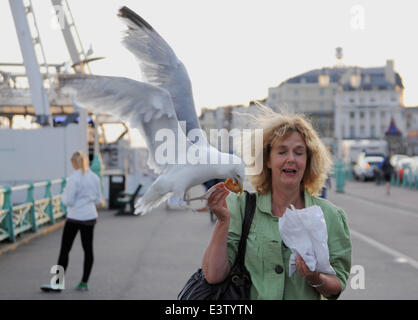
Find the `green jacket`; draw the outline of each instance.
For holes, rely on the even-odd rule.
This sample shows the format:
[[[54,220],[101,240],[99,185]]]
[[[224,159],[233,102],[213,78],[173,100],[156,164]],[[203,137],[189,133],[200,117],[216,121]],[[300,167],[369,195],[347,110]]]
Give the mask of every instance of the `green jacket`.
[[[289,259],[292,251],[283,244],[278,227],[278,217],[272,215],[271,204],[271,192],[263,195],[257,193],[256,209],[247,241],[245,264],[252,278],[251,299],[271,299],[276,300],[287,299],[319,299],[323,298],[307,281],[296,272],[289,279]],[[342,290],[345,289],[347,280],[350,274],[351,262],[351,243],[349,231],[344,211],[326,200],[312,195],[305,190],[304,194],[306,207],[317,205],[321,207],[326,222],[328,235],[328,244],[330,255],[330,263],[341,283]],[[234,261],[237,253],[238,245],[240,239],[245,208],[245,192],[238,196],[232,192],[226,199],[231,216],[228,234],[228,255],[230,266]]]

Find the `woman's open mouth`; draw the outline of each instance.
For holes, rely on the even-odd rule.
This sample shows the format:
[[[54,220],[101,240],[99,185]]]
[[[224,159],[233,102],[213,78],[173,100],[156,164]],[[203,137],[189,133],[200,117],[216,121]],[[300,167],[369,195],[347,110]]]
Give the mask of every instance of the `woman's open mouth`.
[[[282,172],[287,176],[295,176],[297,172],[297,170],[295,169],[283,169]]]

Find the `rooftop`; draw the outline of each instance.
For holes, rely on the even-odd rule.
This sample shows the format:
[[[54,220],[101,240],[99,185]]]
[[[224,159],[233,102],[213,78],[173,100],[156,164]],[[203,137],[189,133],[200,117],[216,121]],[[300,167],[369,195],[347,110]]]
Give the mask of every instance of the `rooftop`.
[[[393,89],[397,86],[400,88],[404,88],[400,75],[396,72],[394,72],[394,83],[388,81],[385,75],[386,67],[373,67],[369,68],[353,67],[348,67],[344,66],[342,67],[327,67],[312,70],[291,78],[283,82],[282,84],[287,83],[295,84],[296,83],[318,83],[320,75],[325,75],[329,76],[329,83],[338,83],[342,85],[344,90],[355,90],[359,89],[364,90],[386,90]],[[349,74],[358,74],[361,78],[360,85],[358,88],[354,88],[349,81]]]

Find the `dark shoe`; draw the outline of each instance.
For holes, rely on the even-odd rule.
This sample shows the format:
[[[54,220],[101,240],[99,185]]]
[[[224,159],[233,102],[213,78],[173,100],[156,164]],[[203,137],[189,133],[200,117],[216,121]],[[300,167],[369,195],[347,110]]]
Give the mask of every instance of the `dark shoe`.
[[[47,285],[43,285],[39,288],[44,292],[56,292],[60,293],[64,288],[64,286],[59,284],[52,286],[49,284]]]
[[[87,283],[83,283],[81,282],[77,285],[76,290],[81,291],[88,291],[88,285]]]

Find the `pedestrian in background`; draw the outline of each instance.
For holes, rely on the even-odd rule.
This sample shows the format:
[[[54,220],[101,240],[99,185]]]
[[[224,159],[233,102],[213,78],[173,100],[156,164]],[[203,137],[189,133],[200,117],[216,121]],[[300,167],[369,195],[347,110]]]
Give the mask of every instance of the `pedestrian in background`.
[[[245,265],[250,274],[252,282],[250,293],[250,299],[319,299],[323,296],[335,300],[345,288],[351,266],[351,241],[344,211],[319,196],[332,163],[331,156],[308,121],[302,115],[288,114],[278,114],[265,107],[264,116],[258,116],[260,126],[263,130],[263,168],[260,174],[251,176],[250,180],[256,191],[256,207],[246,246]],[[225,279],[236,257],[242,228],[246,196],[227,192],[221,182],[208,199],[209,208],[216,214],[218,220],[202,261],[202,269],[208,283],[218,283]],[[303,259],[298,255],[296,262],[296,273],[289,277],[289,263],[291,251],[282,241],[277,222],[292,203],[297,210],[317,205],[322,209],[327,228],[330,264],[337,274],[333,275],[310,270]]]
[[[386,155],[381,165],[381,169],[383,173],[384,181],[385,179],[386,189],[386,194],[389,195],[390,195],[391,176],[392,176],[393,172],[393,167],[391,163],[390,162],[390,155]]]
[[[84,252],[84,258],[83,273],[81,281],[75,289],[82,291],[88,290],[88,280],[92,269],[94,257],[93,250],[93,241],[94,229],[98,215],[96,205],[101,204],[100,182],[99,177],[90,170],[88,166],[88,157],[81,151],[76,151],[71,158],[71,162],[75,172],[69,177],[61,199],[63,203],[67,206],[67,215],[62,236],[61,245],[58,261],[58,265],[63,267],[66,272],[69,260],[69,254],[78,231],[80,231],[82,245]],[[45,285],[40,287],[44,291],[60,291],[64,288],[58,286]]]

